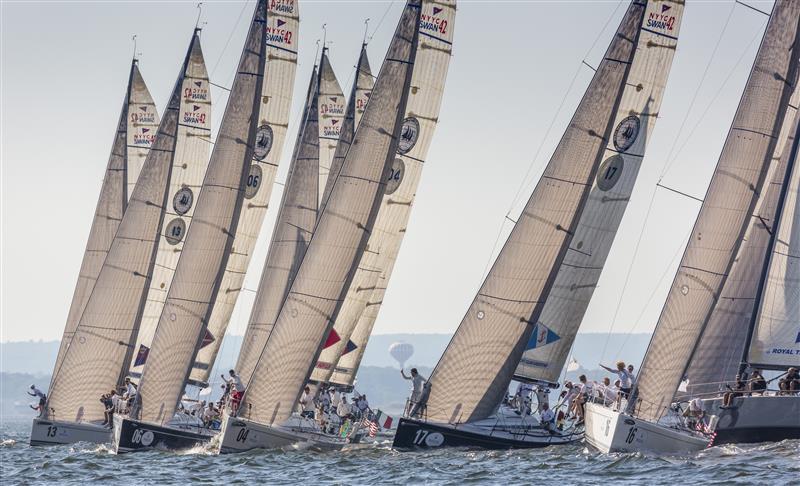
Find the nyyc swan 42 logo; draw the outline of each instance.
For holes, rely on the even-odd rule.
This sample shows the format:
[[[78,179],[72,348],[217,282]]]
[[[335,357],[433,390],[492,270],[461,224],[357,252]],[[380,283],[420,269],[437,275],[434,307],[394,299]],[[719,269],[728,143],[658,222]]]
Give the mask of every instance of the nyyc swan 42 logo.
[[[344,116],[345,112],[345,106],[342,99],[337,96],[330,96],[323,101],[320,106],[320,115],[335,115]]]
[[[666,4],[657,4],[650,4],[654,5],[654,9],[647,14],[645,21],[645,25],[647,28],[671,35],[675,35],[674,30],[676,23],[676,17],[671,6]]]
[[[141,127],[141,133],[133,133],[133,144],[137,146],[150,146],[155,139],[155,130],[148,128]]]
[[[340,136],[341,128],[340,120],[336,119],[331,119],[327,124],[321,125],[322,131],[322,136],[330,138],[337,138]]]
[[[275,20],[274,24],[266,27],[267,31],[267,42],[273,44],[284,46],[291,46],[293,43],[293,33],[287,26],[287,22],[279,18]]]
[[[206,114],[200,111],[201,107],[200,105],[192,104],[191,107],[191,111],[184,111],[183,116],[182,122],[190,124],[204,125],[206,122]]]
[[[132,111],[130,114],[130,119],[132,123],[137,124],[155,124],[155,112],[149,109],[148,106],[141,106],[136,110]]]
[[[449,34],[447,18],[444,18],[443,11],[444,9],[440,7],[432,6],[432,11],[425,11],[421,13],[420,20],[420,28],[421,30],[434,35],[438,37],[445,36]]]
[[[269,6],[269,11],[274,12],[286,14],[291,14],[295,12],[295,0],[271,0]]]
[[[202,81],[194,81],[191,86],[186,87],[183,94],[185,100],[198,101],[207,101],[209,96],[208,89],[204,87]]]

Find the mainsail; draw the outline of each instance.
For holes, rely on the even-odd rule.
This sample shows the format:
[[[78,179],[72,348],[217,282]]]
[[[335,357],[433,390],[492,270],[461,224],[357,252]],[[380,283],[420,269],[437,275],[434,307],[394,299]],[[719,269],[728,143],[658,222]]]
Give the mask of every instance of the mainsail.
[[[128,204],[128,200],[137,180],[146,156],[155,137],[159,121],[155,104],[140,73],[137,60],[133,59],[131,66],[126,93],[98,201],[72,301],[54,369],[59,370],[65,354],[96,281]]]
[[[398,146],[398,137],[406,104],[417,44],[420,18],[420,3],[410,1],[406,5],[377,80],[372,95],[328,200],[321,214],[303,260],[248,385],[241,410],[252,420],[266,424],[279,423],[289,417],[319,355],[323,341],[333,324],[377,216],[378,208],[386,185],[384,181]]]
[[[320,139],[318,127],[319,74],[315,66],[310,82],[304,111],[275,227],[237,363],[235,368],[243,382],[249,381],[261,352],[268,338],[307,248],[317,217],[318,191],[320,163]]]
[[[318,382],[330,381],[345,386],[351,385],[377,315],[404,236],[429,147],[437,124],[452,48],[456,6],[455,0],[422,3],[419,46],[411,81],[411,87],[400,135],[399,148],[386,179],[387,184],[374,227],[342,307],[339,312],[331,335],[316,364],[312,379]],[[353,332],[363,318],[363,330],[353,339]],[[335,366],[344,356],[351,356],[340,366]],[[368,305],[371,311],[368,318],[364,315]]]
[[[716,393],[735,377],[740,368],[741,359],[745,351],[747,336],[759,306],[758,291],[764,266],[768,264],[770,243],[775,227],[776,212],[780,193],[785,184],[787,162],[794,142],[798,120],[796,107],[800,99],[800,91],[796,88],[783,121],[770,170],[771,174],[752,215],[746,232],[731,270],[693,355],[686,374],[688,381],[686,395],[702,395]],[[784,215],[791,212],[784,210]]]
[[[319,97],[317,106],[318,112],[319,148],[319,198],[322,198],[334,156],[337,151],[337,146],[345,115],[345,99],[327,55],[328,49],[323,47],[319,68]]]
[[[749,362],[752,367],[761,367],[784,370],[791,366],[800,368],[800,216],[800,199],[798,195],[800,188],[800,171],[798,161],[797,119],[796,118],[793,132],[795,148],[795,153],[790,156],[794,158],[786,187],[786,192],[774,245],[769,256],[769,267],[762,296],[760,309],[749,352]]]
[[[166,110],[131,197],[78,325],[59,368],[55,370],[48,399],[48,408],[52,410],[51,418],[80,421],[100,420],[104,418],[104,407],[99,401],[100,395],[116,388],[127,371],[140,315],[153,269],[161,225],[163,221],[172,166],[175,153],[183,90],[192,82],[185,78],[190,72],[189,66],[199,38],[197,29],[194,34]]]
[[[186,73],[178,122],[178,129],[175,153],[168,191],[167,205],[164,209],[164,219],[161,227],[157,254],[139,328],[136,344],[132,351],[136,354],[130,363],[130,375],[139,377],[145,364],[155,331],[183,246],[185,235],[191,225],[195,200],[200,189],[207,166],[210,148],[211,106],[209,79],[200,44],[198,41],[193,47]]]
[[[583,242],[573,239],[594,186],[611,188],[624,174],[621,153],[631,148],[639,134],[643,112],[633,112],[618,122],[618,113],[640,41],[645,38],[650,48],[670,50],[674,48],[673,30],[678,18],[671,13],[683,3],[676,1],[634,2],[630,4],[609,47],[541,178],[474,300],[429,380],[431,388],[427,403],[427,418],[443,422],[465,422],[486,418],[492,414],[507,391],[509,383],[544,309],[562,264],[570,252],[583,251]]]
[[[788,104],[794,90],[792,81],[796,79],[798,59],[796,50],[800,25],[800,1],[776,2],[729,133],[684,254],[641,367],[637,383],[638,397],[636,415],[646,420],[656,421],[669,406],[680,383],[686,375],[689,362],[729,276],[768,176]]]
[[[560,264],[556,278],[537,321],[513,379],[556,384],[600,277],[634,188],[645,153],[647,142],[657,120],[676,46],[684,7],[682,3],[650,2],[638,42],[636,52],[616,114],[613,146],[608,146],[612,152],[600,167],[597,184],[593,186],[581,214],[569,248]],[[648,26],[656,19],[669,25],[662,31],[651,31]]]
[[[206,327],[233,245],[242,206],[245,200],[252,159],[257,153],[258,108],[261,103],[267,50],[266,41],[268,36],[266,0],[257,3],[199,197],[194,215],[194,224],[190,227],[153,341],[147,365],[141,379],[135,412],[143,422],[162,423],[171,419],[183,392],[198,350],[204,341]]]
[[[235,238],[219,290],[212,305],[212,312],[190,378],[194,382],[202,383],[207,381],[240,292],[243,286],[244,278],[266,213],[283,147],[287,130],[296,70],[299,21],[299,6],[297,0],[269,0],[267,10],[267,45],[266,64],[260,104],[258,108],[258,128],[252,161],[245,190],[245,201],[241,206]]]

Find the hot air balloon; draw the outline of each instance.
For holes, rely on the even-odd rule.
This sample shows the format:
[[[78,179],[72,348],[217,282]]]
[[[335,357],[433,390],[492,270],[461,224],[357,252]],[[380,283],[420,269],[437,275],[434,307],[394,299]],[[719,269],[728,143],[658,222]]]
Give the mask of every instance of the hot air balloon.
[[[397,361],[401,369],[403,368],[406,361],[412,356],[414,352],[414,348],[411,344],[404,342],[396,342],[391,344],[389,348],[389,352],[393,358]]]

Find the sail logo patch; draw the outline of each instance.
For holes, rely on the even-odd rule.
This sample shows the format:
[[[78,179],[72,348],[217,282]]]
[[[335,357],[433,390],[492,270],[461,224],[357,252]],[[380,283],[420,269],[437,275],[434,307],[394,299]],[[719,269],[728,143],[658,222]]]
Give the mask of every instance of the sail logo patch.
[[[202,83],[196,82],[197,87],[186,87],[184,90],[184,99],[194,101],[207,101],[209,96],[208,89],[201,87]]]
[[[363,112],[364,111],[368,101],[369,101],[370,92],[364,92],[361,96],[357,96],[356,101],[355,99],[356,105],[356,109],[361,112]]]
[[[195,124],[204,125],[206,122],[206,114],[199,111],[202,107],[198,105],[192,105],[192,109],[189,111],[185,111],[183,115],[183,123]]]
[[[269,11],[273,12],[277,12],[285,14],[290,14],[294,13],[295,9],[295,0],[271,0],[270,2]]]
[[[537,323],[534,327],[533,332],[529,341],[526,346],[526,350],[539,348],[552,343],[560,339],[560,336],[558,335],[542,323]]]
[[[413,117],[409,117],[404,120],[401,128],[397,152],[402,155],[407,153],[416,145],[420,132],[420,125],[417,119]]]
[[[140,107],[140,112],[134,112],[130,114],[130,119],[132,123],[137,124],[155,124],[155,113],[146,111],[147,107],[145,106]]]
[[[673,33],[676,22],[676,16],[672,14],[670,5],[662,4],[659,8],[654,11],[649,12],[645,20],[645,26],[649,29],[659,31],[665,33]]]
[[[338,98],[334,97],[329,97],[330,103],[322,103],[319,110],[321,115],[337,115],[344,116],[345,112],[345,105],[338,101]]]
[[[151,129],[145,128],[141,128],[141,133],[133,133],[133,144],[139,146],[145,146],[149,147],[154,142],[155,138],[155,133]]]
[[[293,33],[291,30],[284,27],[287,23],[286,21],[280,19],[276,19],[275,26],[266,26],[267,40],[268,43],[290,46],[293,42]]]
[[[448,34],[448,20],[438,16],[442,13],[442,8],[433,6],[432,13],[421,13],[420,18],[420,30],[426,31],[430,33],[434,33],[439,36],[443,36]]]

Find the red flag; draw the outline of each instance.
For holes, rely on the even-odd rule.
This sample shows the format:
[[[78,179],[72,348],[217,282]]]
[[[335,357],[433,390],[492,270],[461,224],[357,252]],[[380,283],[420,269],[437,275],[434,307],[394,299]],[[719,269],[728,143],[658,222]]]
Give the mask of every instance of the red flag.
[[[340,336],[338,334],[335,330],[336,329],[331,329],[331,331],[328,336],[323,347],[323,349],[325,349],[335,344],[341,340]]]

